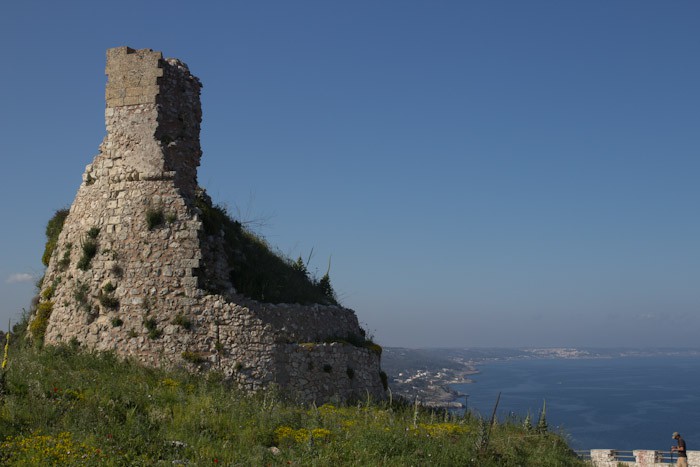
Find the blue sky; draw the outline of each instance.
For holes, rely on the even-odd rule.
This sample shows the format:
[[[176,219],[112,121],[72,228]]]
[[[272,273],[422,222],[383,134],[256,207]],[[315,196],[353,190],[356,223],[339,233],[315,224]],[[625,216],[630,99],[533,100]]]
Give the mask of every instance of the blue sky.
[[[258,231],[286,255],[307,257],[313,248],[311,267],[322,275],[332,257],[331,277],[343,303],[354,310],[382,345],[399,346],[697,346],[700,317],[700,139],[700,4],[693,1],[437,1],[94,2],[4,2],[0,12],[0,40],[5,44],[0,65],[0,155],[3,165],[0,243],[0,323],[16,318],[34,293],[33,281],[40,276],[45,224],[56,209],[69,206],[104,134],[105,49],[113,47],[151,48],[185,61],[203,83],[202,163],[198,179],[214,199],[247,220],[259,220]]]

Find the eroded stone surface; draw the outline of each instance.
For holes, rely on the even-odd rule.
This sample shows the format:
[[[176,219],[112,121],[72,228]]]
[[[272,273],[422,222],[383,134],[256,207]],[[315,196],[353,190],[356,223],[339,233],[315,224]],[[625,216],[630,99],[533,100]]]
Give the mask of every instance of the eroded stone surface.
[[[155,366],[184,366],[194,371],[217,370],[251,391],[277,384],[293,399],[318,402],[383,396],[378,353],[345,343],[325,343],[334,338],[363,333],[352,310],[334,306],[260,303],[238,295],[230,283],[221,236],[206,235],[194,200],[198,190],[196,174],[201,155],[199,136],[201,118],[200,83],[178,59],[163,59],[160,52],[119,47],[107,51],[106,136],[95,159],[89,164],[50,261],[42,288],[54,287],[53,308],[44,337],[47,344],[75,341],[90,349],[111,350]],[[98,245],[96,255],[84,265],[84,246],[92,241]],[[205,280],[216,283],[221,295],[207,294],[200,283]],[[162,221],[149,229],[149,213],[162,213]]]

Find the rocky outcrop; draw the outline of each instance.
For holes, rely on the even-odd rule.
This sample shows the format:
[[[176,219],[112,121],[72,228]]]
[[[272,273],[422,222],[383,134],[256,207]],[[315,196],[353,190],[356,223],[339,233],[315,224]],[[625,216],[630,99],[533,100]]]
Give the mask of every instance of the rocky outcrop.
[[[200,82],[179,59],[163,59],[160,52],[119,47],[107,51],[106,126],[107,134],[94,161],[89,164],[51,256],[42,287],[42,299],[29,325],[33,335],[49,344],[73,342],[94,350],[109,350],[155,366],[184,366],[193,371],[215,370],[251,391],[275,385],[290,397],[304,402],[384,396],[378,347],[367,343],[353,311],[330,303],[310,305],[262,303],[240,295],[231,280],[232,266],[224,249],[224,232],[206,232],[200,203],[208,199],[198,186],[196,176],[201,154],[199,136],[201,117]]]

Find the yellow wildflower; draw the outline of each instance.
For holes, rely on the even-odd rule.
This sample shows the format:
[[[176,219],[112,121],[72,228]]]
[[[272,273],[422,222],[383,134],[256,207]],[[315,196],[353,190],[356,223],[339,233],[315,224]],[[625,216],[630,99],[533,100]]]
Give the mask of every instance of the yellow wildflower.
[[[3,371],[6,367],[8,363],[8,359],[10,340],[10,332],[9,332],[7,333],[6,334],[6,343],[4,347],[4,355],[1,366],[1,367]]]

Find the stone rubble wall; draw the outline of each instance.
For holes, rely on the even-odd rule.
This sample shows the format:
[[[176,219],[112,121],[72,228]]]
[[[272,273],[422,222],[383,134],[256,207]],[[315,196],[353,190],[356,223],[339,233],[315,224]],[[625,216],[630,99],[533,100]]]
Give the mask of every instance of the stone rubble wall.
[[[200,84],[183,63],[147,49],[137,51],[122,47],[108,51],[105,123],[108,132],[94,161],[88,165],[48,266],[41,290],[53,289],[53,294],[42,299],[53,303],[44,338],[46,344],[76,342],[90,349],[112,351],[153,366],[184,367],[192,371],[217,371],[251,391],[276,385],[293,400],[318,403],[384,397],[379,356],[375,351],[337,340],[363,334],[354,311],[336,306],[261,303],[238,295],[229,280],[222,239],[205,233],[195,199],[197,191],[196,171],[200,160],[199,129],[202,114],[199,101]],[[228,286],[219,295],[206,292],[201,281],[213,278]],[[96,243],[96,255],[85,265],[84,245]],[[160,213],[159,222],[149,224],[149,216]]]

